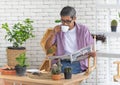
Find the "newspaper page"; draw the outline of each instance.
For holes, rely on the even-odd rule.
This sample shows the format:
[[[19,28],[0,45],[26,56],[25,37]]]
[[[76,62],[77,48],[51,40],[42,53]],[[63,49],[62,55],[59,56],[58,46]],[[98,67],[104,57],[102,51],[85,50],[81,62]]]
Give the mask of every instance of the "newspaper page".
[[[88,57],[88,53],[92,52],[92,45],[85,47],[73,53],[68,55],[54,56],[50,56],[49,59],[54,60],[52,59],[57,59],[58,58],[63,60],[64,59],[69,59],[72,63],[74,61],[78,61],[84,59]]]
[[[71,55],[71,63],[73,61],[77,61],[87,58],[89,53],[92,52],[92,46],[91,45],[86,47],[85,47],[77,51],[72,54]]]

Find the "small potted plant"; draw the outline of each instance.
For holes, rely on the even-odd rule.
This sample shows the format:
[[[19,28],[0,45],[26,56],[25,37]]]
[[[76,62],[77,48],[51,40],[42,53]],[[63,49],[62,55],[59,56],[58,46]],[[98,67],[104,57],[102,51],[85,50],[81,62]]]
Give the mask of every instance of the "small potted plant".
[[[53,81],[54,80],[60,80],[61,78],[61,63],[59,59],[57,63],[52,65],[51,72]]]
[[[15,66],[17,63],[15,58],[20,54],[25,52],[25,50],[26,52],[25,47],[22,46],[24,42],[30,38],[34,37],[33,33],[32,35],[33,29],[34,29],[32,25],[33,21],[30,19],[28,18],[26,19],[22,22],[15,23],[12,28],[12,30],[9,26],[8,23],[6,23],[2,24],[2,28],[5,29],[6,32],[5,39],[8,40],[11,44],[12,42],[12,46],[7,47],[7,53],[8,65],[11,66]]]
[[[111,30],[112,32],[116,32],[117,26],[118,25],[117,20],[113,19],[111,22]]]
[[[64,68],[64,78],[67,79],[71,79],[72,75],[72,68],[68,66]]]
[[[23,53],[19,55],[16,59],[16,61],[19,63],[15,66],[16,74],[19,76],[23,76],[24,75],[26,71],[26,66],[27,68],[28,64],[26,64],[26,58],[27,60],[25,53]]]

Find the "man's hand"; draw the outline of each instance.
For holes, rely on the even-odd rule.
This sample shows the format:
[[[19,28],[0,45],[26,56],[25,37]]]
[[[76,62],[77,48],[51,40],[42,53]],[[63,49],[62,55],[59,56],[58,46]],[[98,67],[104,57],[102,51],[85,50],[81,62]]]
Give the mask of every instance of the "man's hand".
[[[54,29],[55,35],[56,33],[61,31],[61,29],[60,25],[58,25],[54,27]]]
[[[94,52],[91,52],[87,55],[94,57],[96,57],[96,51],[92,51]]]

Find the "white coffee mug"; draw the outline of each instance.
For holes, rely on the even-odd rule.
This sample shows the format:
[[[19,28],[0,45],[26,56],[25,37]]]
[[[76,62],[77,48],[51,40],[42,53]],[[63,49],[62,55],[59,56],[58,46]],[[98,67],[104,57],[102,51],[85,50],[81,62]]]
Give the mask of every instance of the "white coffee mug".
[[[67,32],[69,30],[69,26],[62,25],[61,28],[61,29],[63,32]]]

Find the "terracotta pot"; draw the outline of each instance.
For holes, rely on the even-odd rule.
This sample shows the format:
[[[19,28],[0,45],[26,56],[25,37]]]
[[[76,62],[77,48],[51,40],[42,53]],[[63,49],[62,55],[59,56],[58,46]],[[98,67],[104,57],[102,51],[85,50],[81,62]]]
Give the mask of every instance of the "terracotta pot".
[[[2,73],[2,75],[16,75],[16,71],[14,70],[3,70]]]
[[[0,71],[0,76],[2,74],[3,70],[1,68]]]
[[[60,80],[61,79],[61,75],[59,74],[55,74],[57,75],[52,75],[52,79],[55,80]]]

